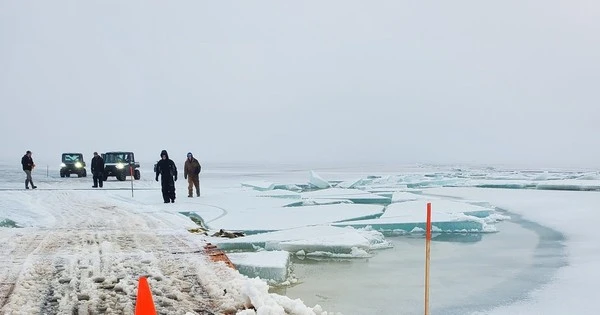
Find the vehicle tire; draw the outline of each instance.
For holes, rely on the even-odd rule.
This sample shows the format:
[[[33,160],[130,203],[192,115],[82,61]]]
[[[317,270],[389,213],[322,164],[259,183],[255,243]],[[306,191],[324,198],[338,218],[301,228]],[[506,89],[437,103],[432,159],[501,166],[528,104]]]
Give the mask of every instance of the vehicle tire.
[[[70,173],[65,173],[66,178],[67,177],[70,177]]]
[[[65,174],[61,172],[60,175],[61,178],[64,178],[65,176]]]
[[[139,180],[141,178],[140,171],[136,169],[134,172],[134,178],[135,180]]]
[[[125,181],[126,179],[126,175],[124,174],[119,174],[118,176],[117,174],[117,179],[120,181]]]
[[[85,170],[84,169],[81,176],[83,177],[87,177],[87,171]]]
[[[108,177],[108,175],[103,175],[103,181],[107,181]]]

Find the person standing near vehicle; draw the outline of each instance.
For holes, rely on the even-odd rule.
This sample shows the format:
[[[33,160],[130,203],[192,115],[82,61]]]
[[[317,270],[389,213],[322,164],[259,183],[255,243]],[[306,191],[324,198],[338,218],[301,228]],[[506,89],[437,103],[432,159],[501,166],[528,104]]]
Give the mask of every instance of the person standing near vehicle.
[[[27,189],[29,189],[29,184],[31,184],[32,189],[36,189],[38,187],[33,184],[31,173],[31,172],[35,166],[35,164],[33,161],[32,156],[32,152],[28,150],[24,156],[22,158],[22,162],[21,160],[23,170],[26,174],[25,187]]]
[[[192,156],[194,155],[190,152],[187,153],[187,158],[184,164],[184,179],[188,179],[188,197],[193,197],[193,191],[194,185],[196,189],[196,194],[198,198],[200,196],[199,179],[199,174],[201,170],[201,166],[197,159]]]
[[[158,176],[161,175],[161,182],[162,192],[164,203],[175,203],[175,183],[174,183],[177,179],[177,169],[175,163],[170,159],[166,150],[161,150],[161,160],[156,163],[155,169],[156,175],[155,180],[158,181]]]
[[[102,157],[96,152],[93,153],[94,157],[92,158],[91,165],[91,169],[93,176],[93,188],[97,188],[98,187],[102,188],[103,186],[104,168],[104,161]]]

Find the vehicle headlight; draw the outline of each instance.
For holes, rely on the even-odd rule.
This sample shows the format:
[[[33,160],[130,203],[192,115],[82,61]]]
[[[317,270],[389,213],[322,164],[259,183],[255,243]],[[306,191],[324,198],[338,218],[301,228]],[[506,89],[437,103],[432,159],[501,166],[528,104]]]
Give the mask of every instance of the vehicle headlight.
[[[81,168],[82,167],[82,163],[80,162],[76,162],[75,165],[76,168]]]
[[[66,167],[66,164],[65,163],[61,163],[60,167],[61,166],[62,167]]]
[[[124,168],[124,164],[122,163],[117,163],[116,166],[117,169],[123,169]]]

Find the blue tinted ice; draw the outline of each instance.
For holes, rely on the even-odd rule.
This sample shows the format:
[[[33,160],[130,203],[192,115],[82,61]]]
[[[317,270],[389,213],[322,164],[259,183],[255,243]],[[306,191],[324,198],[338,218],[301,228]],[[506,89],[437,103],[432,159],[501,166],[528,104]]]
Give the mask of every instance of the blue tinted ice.
[[[290,264],[290,254],[286,251],[260,251],[256,252],[234,253],[228,253],[227,255],[239,272],[251,278],[258,277],[262,279],[269,280],[280,283],[288,279]]]
[[[243,186],[252,188],[256,190],[263,191],[271,190],[275,188],[275,184],[271,182],[263,181],[250,181],[248,182],[244,182],[240,184]]]
[[[347,255],[360,254],[361,252],[356,250],[369,251],[375,249],[385,248],[390,246],[381,233],[370,230],[359,230],[351,228],[345,228],[329,226],[312,226],[247,236],[233,239],[217,239],[213,241],[220,248],[227,250],[249,249],[254,250],[258,248],[262,248],[268,250],[283,250],[293,253],[302,252],[303,255],[313,253],[328,253],[336,255],[340,257],[350,257]]]
[[[314,171],[310,171],[309,184],[314,187],[321,189],[323,189],[331,187],[330,183],[329,182],[325,180],[315,172]]]
[[[270,231],[275,231],[306,226],[324,224],[348,220],[354,220],[366,218],[371,218],[380,216],[383,212],[384,207],[380,205],[340,204],[332,204],[330,205],[302,206],[303,207],[284,207],[244,208],[229,210],[228,215],[216,219],[207,223],[209,228],[217,230],[220,229],[242,231],[251,234]]]

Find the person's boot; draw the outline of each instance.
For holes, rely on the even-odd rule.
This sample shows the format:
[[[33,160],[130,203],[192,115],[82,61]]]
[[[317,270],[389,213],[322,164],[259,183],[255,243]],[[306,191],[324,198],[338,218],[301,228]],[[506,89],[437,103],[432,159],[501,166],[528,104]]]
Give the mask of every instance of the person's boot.
[[[200,190],[199,189],[200,188],[196,189],[196,193],[197,197],[200,197]]]
[[[32,189],[36,189],[38,187],[32,184]]]

